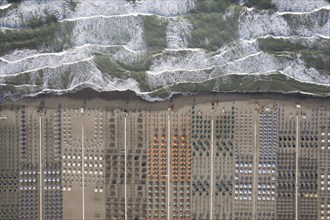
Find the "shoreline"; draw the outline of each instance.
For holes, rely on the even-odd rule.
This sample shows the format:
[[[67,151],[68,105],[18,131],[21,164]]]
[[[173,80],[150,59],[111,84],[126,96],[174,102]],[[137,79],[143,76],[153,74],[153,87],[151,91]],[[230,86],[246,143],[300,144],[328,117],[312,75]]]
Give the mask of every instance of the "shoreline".
[[[17,97],[17,99],[13,99],[8,96],[2,100],[0,100],[0,104],[7,102],[18,102],[25,99],[35,99],[47,97],[62,97],[79,98],[80,100],[82,95],[87,95],[87,98],[94,98],[98,97],[109,100],[115,98],[115,99],[119,97],[124,95],[128,99],[139,99],[146,102],[151,103],[163,102],[169,100],[174,99],[178,97],[185,97],[205,95],[235,96],[250,97],[262,99],[265,97],[269,97],[282,98],[286,97],[297,99],[321,99],[328,100],[330,96],[322,96],[315,94],[296,92],[256,92],[219,92],[215,91],[196,93],[173,93],[170,97],[162,99],[150,101],[143,98],[134,91],[133,90],[115,91],[98,91],[92,88],[87,87],[85,88],[77,89],[69,91],[65,93],[44,92],[32,95]],[[110,98],[106,96],[112,96]]]
[[[28,106],[52,108],[57,108],[63,104],[65,106],[72,106],[72,108],[87,107],[105,107],[111,109],[134,110],[142,110],[157,111],[166,109],[172,107],[178,109],[188,105],[202,104],[214,102],[233,102],[237,101],[246,102],[261,102],[270,103],[283,102],[292,105],[303,103],[308,104],[319,103],[323,102],[327,105],[330,104],[328,101],[328,97],[322,97],[298,93],[289,93],[291,94],[269,92],[265,93],[258,92],[248,93],[235,93],[213,92],[197,94],[175,94],[170,98],[165,100],[152,102],[144,99],[136,94],[135,92],[129,90],[121,91],[99,92],[89,88],[87,88],[77,91],[60,95],[52,93],[39,94],[39,95],[31,97],[25,97],[15,101],[8,99],[0,103],[0,107],[25,105]]]

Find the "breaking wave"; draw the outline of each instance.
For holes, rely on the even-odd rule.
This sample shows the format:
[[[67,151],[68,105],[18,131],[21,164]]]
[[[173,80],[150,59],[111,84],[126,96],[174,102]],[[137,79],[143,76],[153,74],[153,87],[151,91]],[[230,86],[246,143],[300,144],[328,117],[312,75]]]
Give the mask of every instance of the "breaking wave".
[[[36,28],[42,34],[46,34],[50,25],[58,39],[40,44],[19,48],[5,48],[7,52],[0,56],[0,99],[6,97],[14,98],[45,93],[61,94],[88,87],[100,91],[118,91],[131,90],[147,100],[159,100],[167,98],[176,93],[192,93],[210,91],[231,91],[252,92],[258,90],[252,80],[272,80],[285,79],[293,85],[292,89],[282,89],[282,83],[275,89],[269,85],[264,91],[292,92],[296,91],[328,96],[330,87],[329,69],[324,69],[322,64],[316,63],[318,59],[325,62],[329,61],[329,57],[326,53],[304,54],[306,50],[322,51],[323,42],[329,44],[329,4],[324,0],[274,0],[275,9],[265,10],[238,5],[229,6],[224,13],[216,15],[227,23],[236,18],[233,23],[231,41],[212,42],[212,33],[205,32],[203,24],[196,28],[201,17],[208,21],[209,13],[193,11],[198,7],[198,0],[168,0],[165,5],[163,0],[145,0],[134,3],[126,0],[86,1],[73,5],[65,1],[24,1],[16,6],[6,3],[0,5],[0,23],[3,36],[10,34],[21,37],[33,30],[29,26],[31,19],[42,18],[52,15],[56,17],[57,22],[53,24],[42,24]],[[282,45],[289,49],[273,51],[273,45]],[[219,26],[220,33],[227,31],[225,26]],[[251,80],[249,87],[244,84],[246,79]],[[211,49],[210,44],[214,44],[218,49]]]

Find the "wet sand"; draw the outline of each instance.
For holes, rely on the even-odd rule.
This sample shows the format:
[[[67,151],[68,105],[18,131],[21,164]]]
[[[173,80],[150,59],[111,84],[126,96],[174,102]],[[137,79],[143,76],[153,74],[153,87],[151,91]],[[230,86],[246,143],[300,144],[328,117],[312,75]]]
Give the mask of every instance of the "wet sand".
[[[322,103],[329,106],[330,102],[328,97],[317,97],[298,93],[292,94],[268,93],[213,93],[194,95],[175,95],[168,100],[151,102],[144,100],[133,92],[129,91],[119,92],[98,92],[91,89],[84,89],[74,93],[69,93],[62,95],[44,94],[34,97],[27,97],[17,101],[7,100],[1,103],[0,106],[10,108],[11,105],[24,105],[32,107],[45,107],[50,109],[54,109],[60,106],[70,106],[73,108],[83,107],[88,108],[106,107],[107,109],[136,110],[140,110],[155,111],[164,110],[170,107],[175,111],[188,105],[197,104],[202,104],[216,102],[247,101],[267,103],[280,103],[288,105],[304,104],[306,106],[312,106],[316,103]]]

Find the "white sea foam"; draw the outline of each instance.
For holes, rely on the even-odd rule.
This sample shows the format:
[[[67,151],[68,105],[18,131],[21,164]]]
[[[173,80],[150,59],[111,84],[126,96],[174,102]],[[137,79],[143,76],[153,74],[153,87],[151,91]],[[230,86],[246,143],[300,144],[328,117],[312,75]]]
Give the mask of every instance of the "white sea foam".
[[[65,6],[66,2],[61,0],[51,1],[46,1],[31,0],[27,1],[22,1],[18,7],[12,10],[8,11],[4,17],[0,17],[1,26],[6,27],[19,27],[23,25],[28,21],[33,18],[37,18],[42,17],[46,15],[46,13],[54,15],[59,19],[63,19],[66,13]]]
[[[173,19],[169,21],[169,23],[167,27],[167,47],[173,49],[177,49],[186,48],[190,45],[189,44],[190,33],[193,28],[193,27],[186,19],[180,18],[176,18],[178,19]]]
[[[194,51],[189,51],[185,50],[181,51],[170,51],[168,50],[158,56],[153,60],[149,74],[159,74],[159,72],[175,70],[192,70],[209,68],[210,66],[209,60],[209,56],[206,52],[202,50]]]
[[[144,50],[146,46],[143,35],[143,21],[142,17],[135,17],[129,16],[127,17],[119,17],[107,19],[106,18],[96,19],[91,19],[84,21],[76,21],[73,31],[73,42],[75,46],[83,45],[87,43],[90,44],[113,45],[124,45],[131,50]]]
[[[309,14],[318,12],[322,10],[330,10],[330,6],[329,5],[319,8],[315,9],[311,11],[295,12],[291,12],[291,11],[289,12],[285,11],[281,12],[277,12],[278,15],[309,15]]]
[[[0,5],[0,10],[3,10],[8,8],[13,4],[3,4],[5,5]]]
[[[125,0],[105,0],[101,1],[83,1],[79,2],[74,12],[71,12],[67,17],[72,19],[77,18],[83,18],[87,19],[91,17],[98,16],[116,16],[121,15],[146,14],[151,14],[168,17],[181,15],[185,14],[194,6],[193,1],[189,0],[148,0],[138,1],[134,4]]]
[[[277,13],[266,11],[246,11],[242,14],[240,18],[239,29],[240,37],[247,40],[268,35],[278,36],[285,37],[295,36],[306,37],[312,37],[316,35],[320,35],[329,36],[329,24],[330,26],[329,15],[330,15],[329,6],[306,13]],[[320,21],[324,21],[321,24]]]
[[[273,0],[272,2],[275,4],[276,8],[279,12],[310,12],[314,10],[316,10],[320,8],[329,6],[329,3],[325,0]]]
[[[253,39],[261,36],[268,35],[282,36],[286,36],[290,35],[291,30],[289,26],[284,18],[276,14],[271,14],[267,11],[256,12],[252,11],[247,11],[241,15],[240,19],[239,28],[239,33],[241,38],[247,40]]]

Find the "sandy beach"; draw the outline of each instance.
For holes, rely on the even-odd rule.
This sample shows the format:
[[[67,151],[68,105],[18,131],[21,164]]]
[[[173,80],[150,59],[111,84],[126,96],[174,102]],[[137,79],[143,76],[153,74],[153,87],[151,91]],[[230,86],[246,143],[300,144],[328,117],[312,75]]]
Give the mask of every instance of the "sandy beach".
[[[8,164],[19,169],[12,170],[0,169],[0,173],[13,176],[19,191],[4,192],[12,203],[20,207],[20,216],[27,212],[23,201],[36,197],[31,202],[34,211],[29,214],[34,217],[56,215],[65,219],[122,219],[147,218],[176,219],[181,215],[187,219],[215,219],[221,216],[226,219],[239,218],[274,219],[275,214],[284,219],[288,216],[317,217],[320,211],[310,208],[327,195],[314,186],[321,186],[322,179],[308,179],[315,176],[315,172],[327,177],[328,172],[320,169],[328,161],[318,155],[327,155],[330,150],[330,103],[328,99],[296,94],[226,94],[216,93],[186,96],[178,95],[166,101],[152,102],[145,101],[131,92],[107,92],[99,93],[89,89],[85,89],[76,93],[61,96],[47,95],[0,103],[0,144],[4,153],[0,155],[1,166],[6,168]],[[296,207],[292,199],[305,202]],[[290,210],[282,209],[283,204],[290,204]],[[300,173],[306,173],[307,178],[300,179]],[[57,206],[55,211],[49,210],[50,206]],[[280,184],[285,184],[286,187],[275,188]],[[298,184],[306,184],[301,190]],[[296,178],[286,178],[289,174]],[[14,200],[19,195],[20,201]],[[13,152],[11,146],[16,146]],[[312,166],[321,164],[316,168]]]

